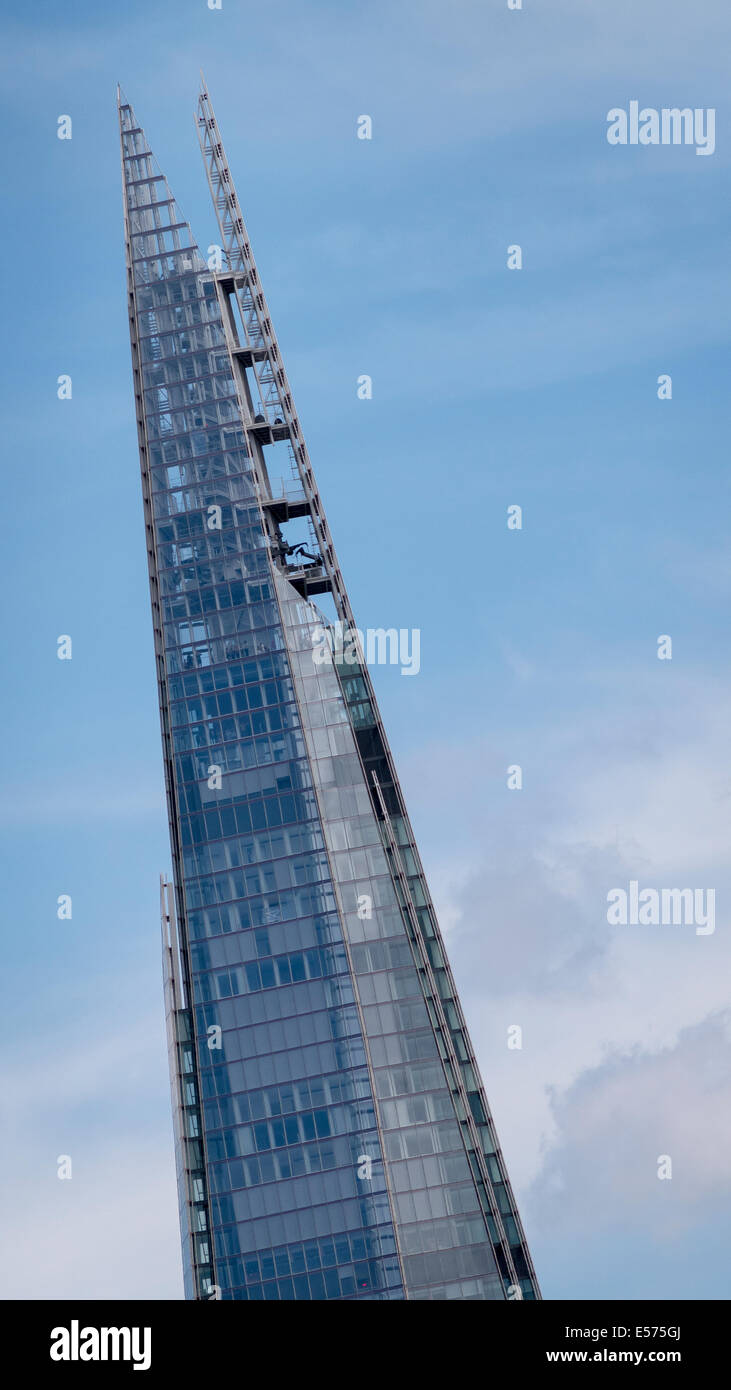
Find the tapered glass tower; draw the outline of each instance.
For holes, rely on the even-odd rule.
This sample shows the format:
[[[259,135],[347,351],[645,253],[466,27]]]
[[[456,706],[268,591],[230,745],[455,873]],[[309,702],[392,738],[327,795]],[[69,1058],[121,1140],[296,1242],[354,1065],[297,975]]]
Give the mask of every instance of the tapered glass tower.
[[[535,1276],[410,825],[275,334],[211,104],[204,89],[196,113],[201,149],[218,225],[218,244],[202,258],[129,104],[119,95],[130,335],[173,867],[172,882],[161,882],[164,968],[186,1297],[256,1300],[538,1298]]]

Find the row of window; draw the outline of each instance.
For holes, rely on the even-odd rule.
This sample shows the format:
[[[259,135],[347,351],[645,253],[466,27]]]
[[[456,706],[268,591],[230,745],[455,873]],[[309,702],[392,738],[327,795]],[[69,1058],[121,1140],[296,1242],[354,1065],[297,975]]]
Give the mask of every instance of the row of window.
[[[207,641],[210,647],[212,639],[222,638],[227,639],[229,644],[226,655],[230,654],[233,660],[241,659],[244,654],[238,647],[246,641],[251,622],[247,609],[236,612],[208,611],[204,619],[195,615],[193,621],[165,622],[164,627],[165,644],[167,648]],[[282,632],[273,605],[257,605],[260,612],[257,616],[263,618],[268,608],[273,617],[269,632],[260,628],[257,632],[257,640],[264,641],[268,650],[284,650]]]
[[[229,564],[242,575],[266,575],[271,571],[261,562],[267,558],[267,544],[249,480],[244,474],[220,476],[214,474],[209,466],[211,455],[199,469],[201,486],[154,493],[154,506],[160,549],[160,576],[171,584],[183,560],[230,557]],[[181,581],[189,578],[188,571],[181,571]],[[221,513],[213,513],[210,509],[216,505]],[[228,578],[232,572],[229,567],[224,573]],[[170,545],[171,541],[178,547],[174,550]]]
[[[421,987],[413,963],[395,970],[387,970],[377,973],[356,974],[360,1002],[363,1007],[414,997],[422,997]]]
[[[343,1266],[369,1260],[393,1259],[396,1254],[396,1246],[392,1226],[375,1228],[362,1228],[327,1237],[266,1248],[242,1256],[236,1243],[236,1228],[228,1228],[216,1233],[215,1241],[217,1256],[220,1251],[223,1257],[217,1259],[218,1272],[225,1272],[227,1284],[249,1284],[322,1270],[338,1265]],[[233,1270],[241,1273],[241,1277],[231,1278]]]
[[[257,1218],[307,1209],[313,1206],[357,1198],[367,1186],[370,1193],[382,1195],[387,1204],[382,1164],[374,1164],[370,1181],[358,1178],[357,1155],[343,1155],[343,1165],[328,1167],[322,1172],[310,1171],[296,1177],[281,1177],[247,1186],[239,1165],[253,1160],[237,1161],[231,1164],[230,1183],[225,1194],[230,1196],[237,1223],[245,1223]],[[214,1193],[221,1196],[220,1189],[211,1188]],[[285,1150],[284,1155],[295,1151]],[[336,1145],[344,1141],[333,1141]]]
[[[227,454],[205,452],[191,461],[175,464],[167,468],[167,474],[184,475],[181,481],[171,482],[160,467],[152,469],[154,514],[161,526],[169,518],[184,519],[189,512],[192,517],[203,510],[206,536],[220,538],[233,526],[240,528],[246,523],[255,529],[261,525],[256,499],[256,483],[249,469],[226,467]],[[214,517],[209,510],[214,505],[222,506],[223,512]],[[237,532],[236,540],[241,551],[248,548]],[[201,406],[194,409],[211,410],[213,406]]]
[[[212,1218],[215,1229],[216,1250],[221,1249],[224,1254],[245,1254],[302,1242],[331,1238],[344,1232],[378,1229],[383,1235],[392,1231],[392,1221],[388,1198],[385,1193],[363,1192],[363,1183],[360,1192],[354,1197],[339,1199],[332,1195],[313,1203],[292,1208],[285,1215],[275,1212],[262,1216],[253,1216],[249,1224],[237,1227],[237,1211],[242,1203],[229,1194],[212,1197]],[[241,1196],[246,1202],[246,1193]]]
[[[271,647],[282,647],[283,643],[276,605],[272,602],[247,606],[241,594],[241,583],[235,582],[170,598],[164,598],[161,605],[165,628],[166,645],[180,645],[188,642],[235,634],[237,638],[250,632],[263,635],[263,629],[270,629],[273,635],[266,644]],[[201,637],[190,639],[186,634],[189,629],[188,623],[179,621],[188,618],[194,620],[189,626],[202,628]],[[168,637],[175,632],[174,623],[178,626],[177,641]],[[205,616],[203,622],[195,622]]]
[[[183,852],[186,882],[196,877],[209,886],[203,892],[213,902],[217,898],[228,901],[224,891],[213,888],[222,869],[245,869],[247,873],[267,873],[268,877],[247,876],[245,891],[232,894],[236,899],[314,881],[323,875],[310,873],[310,863],[317,862],[326,874],[322,835],[317,823],[299,824],[250,835],[238,834],[239,829],[253,823],[245,812],[257,804],[250,801],[202,813],[204,845]],[[385,875],[385,863],[378,845],[364,845],[363,849],[335,849],[335,863],[344,870],[339,876],[352,882],[365,877],[378,878],[378,896],[371,895],[371,906],[388,904],[388,879]],[[199,792],[191,784],[181,797],[182,805],[195,803]],[[403,950],[392,955],[391,963],[407,963]],[[224,832],[224,838],[209,841],[207,836],[211,831]],[[354,910],[360,905],[353,890],[349,895]],[[221,931],[238,930],[238,926],[227,922]],[[367,957],[360,953],[359,960],[367,971]],[[340,843],[346,840],[346,834],[331,837]],[[290,864],[279,872],[277,863]],[[289,774],[297,769],[288,763]],[[390,931],[386,935],[400,935]]]
[[[312,854],[276,862],[268,866],[259,866],[219,873],[215,877],[195,878],[186,881],[186,897],[192,908],[264,895],[277,897],[277,904],[283,916],[294,915],[286,909],[287,899],[282,900],[278,897],[290,890],[330,881],[329,864],[324,854]]]
[[[388,1295],[381,1294],[377,1296],[402,1297],[402,1287],[398,1263],[396,1259],[374,1265],[358,1265],[343,1270],[331,1269],[319,1274],[301,1275],[260,1284],[227,1287],[221,1298],[242,1301],[290,1301],[294,1300],[323,1301],[331,1299],[343,1300],[360,1297],[374,1297],[374,1291],[389,1290]]]
[[[302,1079],[288,1084],[251,1091],[206,1102],[204,1111],[207,1130],[287,1115],[323,1106],[337,1105],[371,1099],[370,1081],[366,1069]]]
[[[285,924],[270,924],[265,928],[229,933],[204,943],[194,943],[192,949],[193,969],[205,969],[239,966],[253,960],[262,960],[312,948],[339,946],[343,943],[338,915],[334,912],[329,914],[315,915]]]
[[[293,704],[230,719],[193,726],[189,731],[189,744],[185,754],[176,758],[176,772],[181,783],[210,781],[212,770],[239,771],[276,762],[300,760],[306,755],[306,745],[297,725],[296,708]],[[200,794],[187,804],[189,809],[203,810]],[[203,800],[206,804],[213,800],[202,787]]]
[[[221,1049],[224,1059],[229,1060],[244,1056],[252,1047],[259,1053],[257,1031],[263,1024],[268,1030],[275,1046],[291,1046],[298,1036],[302,1042],[316,1042],[354,1032],[353,988],[349,974],[302,981],[299,985],[283,986],[265,1000],[260,993],[230,996],[226,998],[200,1001],[200,1007],[216,1010],[215,1022],[225,1031]]]
[[[212,453],[199,458],[176,462],[152,469],[152,491],[157,495],[176,492],[215,480],[216,491],[222,490],[232,499],[252,498],[253,478],[248,459],[232,454]],[[184,387],[156,388],[160,391],[203,394],[205,389],[212,390],[217,385],[218,378],[205,378],[202,382],[189,383]],[[251,507],[252,521],[256,515]],[[237,482],[238,488],[228,486]]]
[[[185,510],[180,489],[155,494],[156,498],[176,498],[175,505],[166,508],[156,502],[159,573],[161,581],[172,582],[178,570],[186,578],[187,570],[181,568],[186,560],[226,559],[227,565],[223,572],[225,578],[232,573],[251,576],[267,573],[261,562],[266,558],[266,543],[258,511],[252,502],[247,476],[231,474],[221,477],[212,471],[214,462],[220,456],[208,455],[197,467],[201,484],[200,495],[204,498],[205,512]],[[177,528],[177,538],[163,534],[169,525],[168,515],[173,517]],[[210,514],[207,507],[218,503],[223,496],[221,516]],[[225,499],[234,499],[232,505]]]
[[[245,1092],[249,1087],[256,1090],[328,1074],[336,1070],[359,1071],[366,1066],[364,1043],[360,1032],[348,1038],[332,1038],[324,1042],[305,1046],[298,1044],[274,1053],[263,1048],[261,1054],[246,1060],[213,1064],[213,1058],[219,1055],[208,1050],[205,1031],[199,1047],[199,1073],[204,1101],[211,1099],[226,1099]]]
[[[207,547],[206,553],[214,555],[224,554],[239,555],[241,548],[241,535],[247,537],[260,527],[257,510],[239,501],[232,512],[228,507],[228,519],[222,515],[220,528],[212,528],[208,525],[209,517],[200,512],[184,513],[167,519],[159,518],[156,525],[159,544],[194,542],[198,546]],[[250,575],[257,573],[269,576],[270,568],[266,550],[261,547],[247,550],[247,569]]]
[[[398,1224],[432,1220],[444,1217],[479,1212],[480,1206],[474,1183],[470,1181],[449,1186],[439,1185],[418,1190],[408,1190],[396,1193],[393,1198],[396,1218]]]
[[[182,784],[180,788],[179,807],[181,813],[209,815],[214,814],[204,808],[215,804],[220,811],[246,804],[252,809],[260,797],[292,790],[303,790],[309,787],[309,765],[305,759],[290,761],[262,761],[260,765],[231,771],[220,788],[207,788],[198,783]],[[267,824],[259,818],[254,822],[257,826]]]
[[[230,1001],[221,1001],[216,1005],[199,1006],[199,1012],[207,1015],[201,1030],[200,1057],[203,1099],[242,1091],[249,1085],[257,1086],[313,1074],[321,1064],[324,1071],[330,1071],[338,1065],[337,1057],[344,1057],[344,1066],[361,1066],[366,1062],[363,1041],[357,1013],[353,1008],[331,1009],[278,1021],[274,1026],[263,1022],[251,1027],[242,1022],[237,1026],[235,1005]],[[224,1032],[222,1049],[207,1049],[207,1025],[226,1027],[226,1016],[230,1019],[228,1035]],[[424,1121],[427,1117],[423,1113],[416,1116],[415,1122]],[[258,1074],[253,1065],[257,1059],[262,1065]],[[304,1053],[300,1058],[289,1054]]]
[[[203,298],[210,301],[217,300],[216,290],[212,279],[201,276],[177,278],[137,292],[138,311],[168,305],[173,306]],[[229,370],[228,356],[221,356],[215,370]],[[155,185],[145,185],[145,207],[150,203],[149,191]]]
[[[244,526],[240,516],[236,531],[207,531],[205,535],[160,545],[158,549],[158,577],[161,589],[173,593],[188,589],[194,584],[198,584],[200,575],[206,575],[204,586],[265,575],[261,562],[266,556],[266,541],[257,517],[252,517],[252,526]],[[242,550],[247,552],[245,564],[242,556]]]
[[[194,431],[189,435],[172,440],[152,443],[149,450],[149,460],[153,471],[163,465],[170,465],[205,456],[222,456],[227,462],[226,472],[242,472],[251,467],[244,429],[239,424],[206,432]],[[181,375],[187,376],[189,364],[201,360],[196,358],[187,358],[176,363],[162,363],[143,368],[143,376],[146,380],[149,374],[176,371]]]
[[[206,532],[220,535],[235,521],[237,528],[237,542],[240,555],[257,543],[253,540],[246,544],[246,538],[241,529],[244,521],[252,527],[252,534],[262,529],[256,505],[254,482],[248,473],[243,472],[220,475],[213,473],[207,462],[203,467],[188,468],[189,472],[199,472],[204,475],[178,486],[153,489],[154,514],[158,520],[186,513],[205,511]],[[219,506],[223,509],[220,517],[209,513],[212,506]]]
[[[462,1140],[459,1127],[455,1121],[446,1120],[427,1126],[414,1126],[399,1130],[386,1131],[384,1135],[385,1152],[390,1161],[396,1162],[402,1159],[424,1158],[435,1154],[462,1150]]]
[[[247,1125],[234,1127],[212,1133],[207,1130],[207,1146],[209,1157],[215,1160],[253,1156],[271,1150],[309,1143],[335,1136],[373,1132],[376,1126],[374,1102],[367,1101],[355,1106],[349,1104],[308,1111]]]
[[[203,492],[162,489],[153,492],[154,510],[157,520],[158,540],[166,541],[207,536],[219,538],[233,527],[244,524],[256,526],[258,519],[258,509],[252,495],[253,484],[246,470],[229,466],[223,475],[216,472],[217,461],[232,459],[236,454],[222,451],[221,440],[226,431],[216,431],[209,435],[196,433],[186,436],[189,444],[188,455],[183,456],[179,445],[176,449],[180,456],[192,459],[196,472],[214,480],[213,492],[231,495],[228,490],[228,478],[239,483],[233,491],[233,506],[222,506],[222,511],[211,526],[211,516],[202,509],[217,502],[217,496],[202,500]],[[153,447],[150,451],[152,456],[161,451]],[[190,500],[190,506],[185,505],[186,495]],[[153,467],[153,475],[157,473],[159,467]],[[165,453],[173,446],[165,446]]]
[[[280,889],[285,891],[291,887],[301,887],[327,881],[329,877],[328,864],[323,852],[309,852],[302,855],[277,860],[265,866],[258,866],[223,874],[217,874],[215,878],[191,879],[188,885],[188,900],[193,906],[198,901],[216,897],[222,902],[274,893]],[[226,954],[225,964],[239,964],[240,960],[232,961],[230,949]],[[254,953],[250,950],[244,950],[241,960],[251,959]],[[202,952],[196,956],[201,968],[209,968],[203,964]],[[210,960],[210,965],[224,964],[220,959]],[[196,897],[197,885],[201,887],[200,897]],[[226,891],[235,884],[235,891]]]
[[[193,404],[183,409],[146,410],[147,431],[149,440],[164,439],[188,434],[196,430],[208,430],[218,425],[226,425],[240,418],[238,403],[235,397],[225,397],[205,403]],[[183,508],[171,506],[170,508],[157,511],[156,515],[165,515]],[[189,509],[195,509],[197,504],[194,498],[188,504]],[[252,496],[253,483],[244,495]],[[168,494],[156,493],[157,498]]]
[[[195,693],[192,698],[172,702],[170,707],[171,721],[175,726],[186,722],[194,723],[205,719],[261,707],[264,703],[275,703],[290,695],[291,687],[276,679],[260,681],[257,667],[262,668],[262,663],[250,663],[248,668],[249,682],[245,684],[232,678],[233,692],[226,687],[219,689],[217,693]],[[268,663],[270,670],[278,665],[281,675],[284,663],[276,658],[270,658]],[[186,678],[186,683],[203,684],[200,677]],[[238,671],[226,673],[235,677],[243,668],[239,666]],[[214,677],[212,672],[208,679],[213,685]]]
[[[297,889],[266,894],[260,897],[247,898],[244,890],[239,895],[239,912],[239,922],[242,929],[265,926],[294,919],[336,911],[337,906],[332,885],[329,879],[318,885],[305,885]],[[200,903],[202,895],[198,893],[197,880],[191,880],[190,885],[186,885],[186,893],[190,893],[191,903],[194,910]]]
[[[202,811],[203,807],[219,798],[208,795],[207,789],[221,792],[225,798],[228,787],[222,782],[219,787],[210,781],[219,772],[222,780],[226,774],[267,767],[274,763],[289,763],[304,760],[307,752],[304,737],[297,728],[282,732],[262,733],[257,737],[252,737],[252,723],[248,715],[195,726],[190,731],[190,752],[199,756],[181,756],[176,759],[176,773],[181,784],[196,784],[197,790],[190,786],[186,797],[181,802],[181,810]]]
[[[188,794],[181,797],[181,810],[201,811],[213,801],[230,801],[229,789],[210,781],[217,773],[238,772],[267,767],[274,763],[286,763],[288,767],[295,767],[306,758],[306,745],[296,723],[296,709],[293,704],[288,707],[277,707],[272,713],[240,716],[193,726],[184,732],[178,729],[174,736],[174,747],[177,754],[176,773],[182,787],[187,783],[207,783],[210,790],[223,793],[222,797],[209,796],[204,785],[196,791],[191,785]],[[303,770],[298,779],[301,786],[311,785]],[[281,729],[283,712],[289,727]]]
[[[172,629],[168,628],[165,635],[168,648],[165,653],[165,661],[168,674],[173,675],[202,669],[228,659],[239,660],[258,655],[264,655],[271,651],[282,650],[283,644],[280,631],[266,630],[256,634],[236,634],[235,641],[228,635],[222,640],[210,640],[199,643],[186,643],[181,635],[179,646]]]
[[[207,1028],[216,1023],[224,1032],[219,1040],[223,1045],[200,1059],[205,1064],[204,1090],[209,1098],[214,1092],[207,1079],[211,1066],[221,1070],[234,1066],[238,1058],[265,1055],[264,1041],[270,1040],[272,1053],[296,1046],[296,1040],[287,1039],[287,1031],[300,1030],[306,1018],[307,1042],[328,1042],[328,1036],[358,1035],[357,1015],[345,1004],[322,1006],[315,1002],[311,1013],[297,1016],[293,1014],[274,1020],[262,1012],[258,1022],[252,1019],[250,1009],[242,1008],[243,1000],[229,1006],[229,1017],[222,1017],[222,1006],[202,1005],[198,1011],[201,1022],[201,1053],[206,1053]],[[387,1130],[454,1120],[454,1111],[445,1088],[444,1076],[439,1062],[427,1065],[416,1063],[408,1067],[376,1068],[376,1079],[383,1125]],[[219,1094],[229,1091],[231,1095],[251,1084],[247,1078],[237,1086],[232,1074],[219,1089]],[[297,1075],[307,1070],[301,1064]]]
[[[368,973],[386,970],[393,970],[412,965],[413,960],[411,948],[406,938],[398,937],[388,941],[373,941],[353,947],[351,952],[354,972],[358,976]]]
[[[355,1152],[362,1140],[335,1140],[331,1145],[313,1144],[305,1146],[304,1168],[300,1168],[299,1150],[292,1149],[226,1164],[216,1163],[211,1166],[213,1199],[227,1197],[237,1223],[265,1215],[282,1214],[323,1202],[338,1201],[358,1194],[358,1186],[367,1182],[374,1194],[378,1191],[385,1199],[385,1184],[380,1163],[374,1161],[370,1179],[362,1178],[363,1160]],[[459,1217],[479,1213],[479,1204],[472,1181],[450,1183],[440,1180],[432,1186],[403,1191],[393,1195],[398,1220],[433,1222],[446,1217]],[[473,1250],[472,1268],[462,1265],[455,1246],[450,1256],[445,1250],[407,1257],[413,1263],[414,1283],[435,1281],[459,1274],[495,1269],[484,1226],[481,1244],[465,1248]],[[301,1175],[291,1176],[279,1167],[281,1159],[296,1161]],[[323,1163],[322,1171],[306,1165]]]
[[[434,1189],[439,1188],[446,1190],[471,1181],[471,1172],[469,1162],[459,1135],[457,1151],[419,1156],[390,1163],[389,1174],[394,1192],[398,1194],[419,1191],[424,1188]]]
[[[398,1269],[393,1229],[382,1227],[375,1230],[348,1233],[335,1238],[293,1244],[246,1255],[225,1256],[217,1259],[217,1274],[226,1290],[245,1286],[248,1297],[258,1285],[274,1280],[297,1281],[301,1276],[338,1267],[341,1293],[326,1296],[347,1297],[354,1292],[353,1279],[358,1290],[396,1286]],[[454,1234],[459,1228],[464,1238],[449,1243],[462,1248],[434,1252],[427,1263],[422,1255],[412,1255],[405,1261],[409,1287],[422,1286],[461,1276],[481,1276],[488,1279],[493,1298],[501,1295],[496,1282],[494,1260],[484,1240],[484,1226],[478,1218],[470,1222],[445,1221],[425,1224],[427,1230],[450,1226]],[[321,1288],[306,1281],[308,1293],[301,1283],[293,1294],[278,1292],[277,1297],[320,1297],[311,1290]],[[409,1228],[399,1233],[403,1252]],[[276,1296],[271,1293],[254,1293],[254,1298]],[[217,1250],[223,1242],[216,1236]]]
[[[454,1107],[451,1096],[446,1089],[435,1091],[421,1095],[405,1095],[395,1100],[381,1100],[379,1107],[383,1125],[386,1130],[398,1130],[413,1126],[429,1124],[443,1120],[454,1120]]]
[[[313,793],[307,790],[287,794],[266,796],[250,804],[242,803],[208,812],[202,815],[181,816],[181,837],[184,846],[203,843],[211,839],[220,839],[225,836],[268,828],[273,829],[289,824],[319,819]],[[241,921],[242,927],[254,924],[251,919],[247,922]],[[267,925],[263,917],[255,925]],[[276,917],[269,920],[280,920]]]
[[[215,766],[238,770],[288,758],[299,760],[304,756],[305,747],[300,734],[293,742],[294,732],[300,728],[296,707],[293,701],[285,705],[270,706],[266,711],[255,710],[251,715],[237,715],[233,721],[227,717],[221,722],[179,727],[173,733],[175,753],[197,755],[201,749],[206,751],[200,756],[178,758],[177,774],[182,782],[206,780],[211,776],[210,767]],[[286,736],[287,742],[256,743],[266,736]],[[253,750],[258,746],[264,751],[254,757]],[[260,692],[254,691],[254,700],[260,699]],[[251,750],[247,756],[243,751],[244,747]],[[287,751],[274,752],[275,747]],[[202,809],[198,801],[194,809]]]
[[[218,545],[205,547],[188,541],[162,547],[159,555],[158,576],[161,592],[168,594],[187,592],[192,588],[206,588],[210,586],[244,579],[249,572],[239,552],[234,546],[229,553]],[[260,545],[262,540],[260,531],[251,532],[250,541],[252,546]]]
[[[211,1049],[213,1065],[229,1065],[233,1062],[299,1046],[303,1047],[361,1034],[358,1013],[352,1003],[343,1003],[339,997],[327,997],[336,981],[329,979],[325,981],[310,981],[277,993],[265,1001],[256,995],[230,998],[196,1005],[196,1014],[206,1019],[200,1035],[206,1037],[208,1027],[215,1025],[223,1030],[220,1049]],[[271,1017],[270,1011],[283,1006],[291,1010],[284,1016]],[[282,992],[291,996],[280,1002]]]
[[[444,1074],[438,1059],[433,1061],[414,1062],[407,1066],[387,1067],[376,1071],[377,1094],[380,1100],[416,1092],[439,1090],[444,1086]]]
[[[195,1001],[202,1003],[290,985],[312,980],[349,973],[344,945],[340,948],[321,948],[279,956],[269,960],[250,962],[223,972],[198,972],[195,977]]]
[[[243,662],[233,662],[169,679],[170,697],[174,700],[200,694],[206,695],[216,690],[259,684],[289,674],[288,662],[284,651]],[[263,686],[260,704],[264,703]]]
[[[218,401],[233,400],[234,385],[221,376],[211,377],[207,376],[179,384],[148,387],[145,393],[146,406],[150,412],[160,415],[173,411],[195,410]],[[213,473],[210,466],[201,470],[201,462],[174,463],[165,469],[155,467],[152,472],[152,490],[156,493],[180,489],[200,482],[212,476],[218,476],[221,480],[230,476],[242,479],[253,478],[247,459],[245,467],[229,473],[223,465],[223,456],[215,455],[220,461],[217,473]]]
[[[241,740],[239,744],[227,743],[224,748],[221,739],[222,727],[214,724],[213,731],[219,736],[205,753],[209,770],[207,782],[214,776],[216,768],[225,767],[227,749],[233,749],[232,762],[242,764],[231,771],[225,783],[202,786],[200,780],[179,783],[179,809],[183,816],[186,812],[206,817],[207,832],[202,838],[221,838],[220,824],[232,825],[230,816],[221,821],[215,818],[232,807],[250,806],[260,797],[277,793],[309,791],[312,785],[310,765],[303,752],[296,756],[291,740],[297,736],[293,730],[285,734],[264,735],[255,740]],[[238,819],[244,830],[266,828],[267,822],[260,817],[247,824],[245,817]],[[261,748],[262,756],[256,759],[242,753],[244,747]],[[272,756],[274,749],[292,747],[289,758]],[[199,821],[193,828],[193,839],[199,843],[201,826]],[[218,751],[224,756],[216,760]]]
[[[430,1028],[422,1028],[411,1032],[402,1034],[390,1034],[371,1039],[371,1053],[374,1067],[397,1065],[401,1062],[414,1062],[438,1057],[438,1048],[434,1034]]]
[[[385,1188],[382,1164],[378,1156],[378,1139],[376,1129],[358,1134],[334,1137],[327,1141],[315,1141],[236,1159],[210,1159],[208,1165],[209,1192],[216,1194],[320,1174],[352,1168],[365,1170],[362,1156],[369,1155],[372,1166],[367,1169],[373,1176],[364,1179],[377,1190]]]
[[[364,1086],[369,1096],[356,1102],[329,1103],[316,1110],[300,1110],[281,1117],[274,1116],[244,1124],[230,1123],[222,1127],[218,1123],[221,1118],[217,1103],[207,1102],[205,1109],[206,1133],[209,1154],[215,1158],[242,1157],[267,1150],[339,1134],[354,1133],[375,1127],[375,1112],[367,1077]],[[384,1136],[385,1152],[388,1160],[396,1165],[402,1160],[427,1159],[439,1154],[457,1154],[463,1162],[457,1175],[462,1179],[469,1174],[464,1168],[464,1153],[460,1129],[455,1121],[444,1121],[428,1126],[416,1126],[398,1131],[387,1131]],[[426,1250],[434,1247],[419,1244],[415,1249]],[[434,1185],[424,1181],[406,1186]],[[228,1116],[233,1106],[233,1098],[225,1112]],[[243,1097],[237,1111],[245,1108]],[[456,1239],[445,1242],[449,1244],[462,1243]]]
[[[186,851],[184,858],[184,868],[186,875],[195,876],[246,865],[284,859],[290,856],[324,850],[323,834],[317,825],[290,826],[278,831],[264,831],[251,835],[222,840]]]
[[[266,928],[280,933],[285,931],[292,943],[304,944],[305,937],[292,935],[301,928],[306,929],[307,944],[314,944],[320,939],[329,941],[341,939],[338,912],[334,909],[327,913],[307,913],[295,921],[291,919],[284,925],[271,919],[253,923],[250,903],[240,902],[188,913],[188,926],[189,938],[192,942],[215,941],[232,933],[249,932],[253,927],[259,930]],[[323,938],[317,938],[317,923],[322,923]],[[263,917],[266,913],[257,911],[256,915]]]
[[[186,445],[180,437],[152,443],[150,450],[151,460],[155,459],[151,471],[152,488],[155,493],[179,489],[212,477],[222,479],[228,477],[253,480],[252,466],[246,450],[232,449],[222,452],[219,447],[194,454],[190,440]],[[231,384],[223,376],[203,376],[171,384],[147,386],[146,396],[156,395],[160,410],[166,397],[172,408],[191,407],[201,402],[230,399]],[[145,370],[162,376],[165,363]]]
[[[505,1297],[502,1282],[496,1275],[492,1278],[470,1279],[410,1290],[409,1297],[414,1300],[455,1301],[499,1301]]]

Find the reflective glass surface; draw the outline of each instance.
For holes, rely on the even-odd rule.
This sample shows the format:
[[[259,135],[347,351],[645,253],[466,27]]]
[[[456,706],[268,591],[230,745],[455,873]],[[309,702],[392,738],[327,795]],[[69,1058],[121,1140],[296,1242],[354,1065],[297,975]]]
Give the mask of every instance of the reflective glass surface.
[[[324,620],[279,570],[267,541],[251,448],[216,285],[127,104],[121,110],[132,348],[174,870],[181,983],[177,992],[168,978],[167,994],[186,1296],[232,1299],[492,1299],[506,1296],[493,1249],[499,1238],[473,1153],[477,1141],[496,1164],[490,1201],[505,1194],[505,1230],[519,1238],[468,1046],[437,940],[429,948],[457,1053],[448,1050],[409,931],[403,896],[369,786],[364,750],[375,715],[360,682],[313,663],[313,630]],[[427,902],[405,822],[395,815],[391,830],[400,843],[413,906],[429,935]]]

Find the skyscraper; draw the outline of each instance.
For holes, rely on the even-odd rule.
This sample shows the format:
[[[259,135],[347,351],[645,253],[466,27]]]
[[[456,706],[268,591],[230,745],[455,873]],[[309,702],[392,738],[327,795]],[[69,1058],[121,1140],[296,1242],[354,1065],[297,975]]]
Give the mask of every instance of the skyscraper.
[[[129,104],[119,95],[130,333],[173,869],[172,883],[161,882],[164,970],[186,1297],[241,1299],[493,1299],[540,1296],[362,650],[210,100],[204,89],[198,103],[197,128],[221,241],[202,258]]]

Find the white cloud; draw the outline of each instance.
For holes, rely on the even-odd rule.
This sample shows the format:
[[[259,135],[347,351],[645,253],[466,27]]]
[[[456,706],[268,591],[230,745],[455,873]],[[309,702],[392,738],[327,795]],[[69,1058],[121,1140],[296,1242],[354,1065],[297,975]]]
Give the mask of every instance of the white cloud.
[[[529,1193],[528,1208],[539,1230],[560,1230],[565,1238],[590,1229],[629,1229],[663,1239],[674,1237],[707,1214],[713,1206],[727,1208],[731,1200],[731,1071],[728,1060],[731,1037],[731,1013],[725,1011],[681,1032],[675,1045],[653,1053],[636,1049],[628,1054],[614,1054],[598,1067],[586,1071],[569,1089],[551,1096],[557,1136]],[[658,1179],[658,1160],[667,1155],[673,1166],[671,1179]]]
[[[418,805],[428,872],[475,1047],[514,1184],[523,1191],[536,1181],[556,1143],[569,1150],[576,1130],[563,1131],[555,1099],[615,1056],[674,1049],[682,1032],[727,1007],[731,952],[727,793],[721,768],[728,765],[729,724],[726,693],[709,674],[685,680],[678,671],[659,699],[653,671],[628,665],[622,672],[594,669],[589,683],[574,690],[574,705],[532,727],[503,728],[479,749],[466,729],[464,742],[422,750],[417,761],[403,766],[409,803]],[[609,887],[625,886],[632,876],[658,886],[716,887],[718,927],[713,937],[698,938],[691,928],[611,928],[605,919]],[[695,1146],[715,1142],[716,1125],[709,1092],[701,1090],[693,1110]],[[519,748],[526,784],[522,792],[507,791],[504,770]],[[545,1183],[536,1187],[532,1209],[536,1222],[550,1197]],[[508,1028],[517,1023],[523,1030],[523,1050],[508,1049]],[[617,1180],[617,1221],[623,1220],[621,1176]],[[552,677],[545,670],[539,673],[544,690]],[[572,1176],[581,1184],[580,1154]]]
[[[13,1200],[3,1215],[4,1243],[7,1254],[0,1277],[0,1297],[7,1299],[175,1299],[183,1297],[182,1274],[172,1138],[169,1147],[144,1142],[134,1133],[126,1139],[119,1137],[113,1145],[95,1146],[76,1159],[71,1180],[58,1180],[54,1164],[45,1176],[12,1175]]]
[[[0,1273],[0,1298],[182,1298],[182,1280],[173,1141],[165,1063],[162,1008],[154,1017],[133,1019],[124,1033],[107,1034],[103,1017],[91,1013],[76,1022],[77,1037],[72,1039],[56,1026],[43,1034],[37,1025],[23,1041],[22,1055],[4,1066],[2,1101],[3,1159],[2,1219],[6,1257]],[[71,1157],[71,1180],[59,1180],[56,1167],[61,1154]]]

